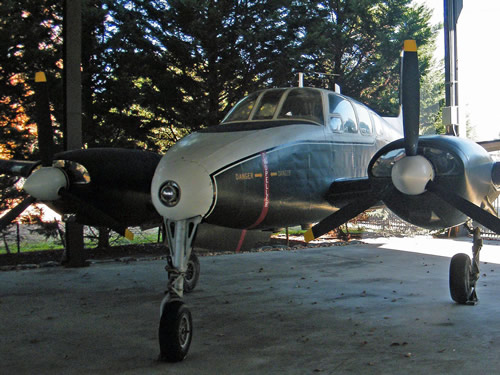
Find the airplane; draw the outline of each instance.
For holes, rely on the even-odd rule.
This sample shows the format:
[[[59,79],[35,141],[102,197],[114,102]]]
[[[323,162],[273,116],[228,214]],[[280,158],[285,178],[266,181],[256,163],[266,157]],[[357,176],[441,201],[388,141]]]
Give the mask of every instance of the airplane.
[[[203,223],[242,230],[242,239],[248,230],[262,230],[317,223],[304,236],[309,241],[348,221],[372,206],[382,203],[406,221],[427,228],[445,228],[464,223],[469,217],[499,234],[500,223],[491,204],[500,194],[500,162],[494,162],[488,152],[500,149],[500,141],[486,142],[483,146],[469,140],[450,136],[419,136],[419,77],[416,41],[405,41],[401,65],[401,114],[397,117],[382,117],[364,105],[337,92],[309,87],[270,88],[250,94],[235,105],[219,125],[190,134],[178,142],[161,157],[140,151],[103,149],[66,151],[53,156],[50,152],[51,142],[40,139],[40,147],[48,149],[40,162],[0,161],[0,173],[28,177],[23,188],[30,195],[17,207],[0,219],[0,228],[34,200],[46,202],[60,212],[76,214],[77,220],[84,224],[98,222],[124,235],[128,235],[126,227],[136,222],[162,220],[166,234],[168,271],[167,292],[160,306],[159,342],[161,359],[170,362],[182,361],[188,354],[193,334],[192,314],[183,300],[183,293],[192,290],[193,284],[186,288],[192,279],[192,249],[198,227]],[[452,258],[450,269],[450,293],[457,303],[468,304],[474,301],[478,271],[480,236],[475,233],[474,244],[477,249],[472,260],[464,254]],[[120,215],[132,206],[131,215]]]

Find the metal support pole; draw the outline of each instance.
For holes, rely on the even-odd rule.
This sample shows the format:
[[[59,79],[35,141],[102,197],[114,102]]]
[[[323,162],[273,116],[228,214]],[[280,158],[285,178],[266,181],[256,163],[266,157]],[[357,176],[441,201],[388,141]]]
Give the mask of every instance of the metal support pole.
[[[444,0],[444,27],[445,49],[445,85],[446,105],[443,111],[443,123],[446,127],[446,135],[465,136],[465,131],[460,131],[460,123],[458,95],[458,68],[457,45],[457,23],[462,7],[462,0]]]

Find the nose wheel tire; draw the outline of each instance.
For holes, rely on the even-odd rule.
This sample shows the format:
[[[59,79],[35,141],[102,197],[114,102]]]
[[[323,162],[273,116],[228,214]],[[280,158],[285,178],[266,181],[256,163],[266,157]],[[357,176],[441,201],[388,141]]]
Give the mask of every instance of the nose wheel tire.
[[[177,362],[181,361],[187,356],[191,342],[193,333],[193,328],[191,312],[182,301],[175,300],[166,303],[163,308],[163,312],[161,316],[159,328],[160,360],[168,362]]]
[[[474,282],[471,276],[472,272],[472,266],[470,257],[466,254],[460,253],[452,257],[450,264],[449,283],[451,298],[456,302],[460,304],[468,304],[475,293],[474,288]]]
[[[200,274],[200,265],[198,257],[192,252],[188,261],[187,268],[184,280],[184,292],[189,293],[193,291],[197,285]]]

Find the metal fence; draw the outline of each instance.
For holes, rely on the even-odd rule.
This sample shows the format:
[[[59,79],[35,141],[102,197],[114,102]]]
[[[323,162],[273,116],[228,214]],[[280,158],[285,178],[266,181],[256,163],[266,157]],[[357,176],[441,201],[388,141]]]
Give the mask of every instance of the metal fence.
[[[386,208],[373,211],[368,215],[364,215],[361,220],[358,218],[353,225],[362,227],[368,230],[379,232],[386,235],[407,235],[430,234],[436,233],[436,231],[427,230],[411,224],[401,219]],[[500,236],[486,228],[483,228],[482,233],[482,238],[500,240]],[[493,204],[497,213],[500,215],[500,197]]]
[[[487,229],[486,228],[483,232],[483,237],[487,238],[496,239],[500,240],[500,235],[497,234]],[[498,214],[500,218],[500,196],[493,204],[497,213]]]

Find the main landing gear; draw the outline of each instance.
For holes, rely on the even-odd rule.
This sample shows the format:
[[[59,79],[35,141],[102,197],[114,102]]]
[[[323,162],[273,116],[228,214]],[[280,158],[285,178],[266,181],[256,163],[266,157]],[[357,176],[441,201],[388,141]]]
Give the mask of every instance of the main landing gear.
[[[198,259],[195,254],[191,252],[193,242],[201,217],[192,218],[178,221],[165,220],[165,225],[169,251],[167,268],[168,278],[167,291],[160,308],[161,317],[159,327],[160,360],[171,362],[182,361],[188,353],[193,333],[193,326],[191,312],[182,300],[183,293],[191,292],[195,287],[199,277],[200,268]]]
[[[479,268],[479,254],[482,247],[483,243],[480,233],[480,229],[477,226],[473,231],[473,244],[472,251],[473,255],[472,262],[468,254],[460,253],[452,257],[450,265],[449,279],[450,293],[453,300],[459,304],[474,305],[478,303],[478,300],[476,292],[476,284],[479,278],[480,271]]]

